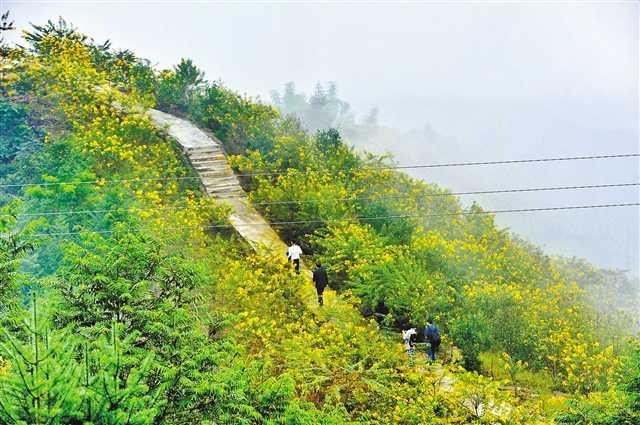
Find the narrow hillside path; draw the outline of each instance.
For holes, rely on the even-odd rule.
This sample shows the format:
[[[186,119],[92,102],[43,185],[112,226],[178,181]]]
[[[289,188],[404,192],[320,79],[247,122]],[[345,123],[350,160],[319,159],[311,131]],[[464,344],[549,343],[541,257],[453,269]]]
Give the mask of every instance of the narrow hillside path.
[[[229,165],[221,143],[215,136],[207,134],[189,121],[157,110],[149,109],[147,114],[157,127],[164,130],[178,142],[194,170],[199,177],[203,192],[207,195],[230,205],[233,209],[233,213],[229,218],[230,222],[241,237],[259,254],[276,259],[285,257],[287,246],[266,220],[251,204],[238,179]],[[362,317],[351,307],[341,301],[334,291],[327,288],[324,295],[325,303],[322,309],[318,308],[316,292],[311,280],[311,272],[303,267],[303,272],[307,278],[301,290],[301,295],[308,306],[317,314],[325,319],[341,320],[348,319],[362,321]]]
[[[159,129],[163,129],[178,142],[193,168],[199,176],[203,191],[206,195],[227,203],[232,207],[234,212],[228,219],[238,233],[244,238],[257,253],[275,259],[284,257],[287,247],[265,218],[253,207],[228,163],[221,142],[215,136],[207,134],[189,121],[157,110],[149,109],[147,114]],[[340,299],[335,292],[327,288],[324,294],[324,305],[321,309],[317,303],[316,292],[311,280],[311,272],[304,267],[302,271],[306,277],[305,283],[301,290],[302,299],[318,317],[326,321],[331,321],[342,325],[361,322],[365,319],[352,307]],[[428,365],[424,360],[416,367],[420,372],[433,374],[439,377],[441,388],[447,392],[452,391],[456,380],[447,374],[441,366]],[[510,410],[509,406],[491,406],[491,410],[495,412],[502,410],[498,415]]]

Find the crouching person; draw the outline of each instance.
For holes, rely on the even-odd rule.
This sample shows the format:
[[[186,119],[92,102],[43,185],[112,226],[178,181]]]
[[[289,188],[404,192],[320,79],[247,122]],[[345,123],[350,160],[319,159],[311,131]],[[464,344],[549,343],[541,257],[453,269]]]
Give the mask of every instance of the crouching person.
[[[402,334],[403,342],[407,351],[407,353],[410,358],[411,359],[415,353],[415,344],[417,337],[417,333],[415,328],[411,328],[407,330],[402,330]]]

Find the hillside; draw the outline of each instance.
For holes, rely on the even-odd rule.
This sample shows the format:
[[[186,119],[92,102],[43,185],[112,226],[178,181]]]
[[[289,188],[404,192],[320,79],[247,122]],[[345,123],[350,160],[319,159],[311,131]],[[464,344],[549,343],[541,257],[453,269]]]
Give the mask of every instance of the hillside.
[[[389,169],[390,158],[358,153],[333,128],[309,134],[295,118],[283,116],[272,107],[239,95],[218,82],[208,82],[189,59],[168,70],[158,70],[131,52],[99,44],[62,21],[36,26],[25,37],[25,48],[3,45],[0,152],[1,224],[0,311],[0,423],[150,423],[423,424],[495,423],[634,424],[640,421],[639,348],[624,311],[602,313],[591,306],[589,295],[568,277],[589,269],[588,265],[560,263],[496,224],[477,204],[466,210],[450,191]],[[432,317],[443,332],[443,343],[435,365],[427,362],[422,351],[410,360],[401,344],[400,329],[423,326]],[[307,272],[297,275],[286,261],[282,240],[300,242],[307,267],[319,260],[328,269],[331,292],[324,307],[318,306]]]

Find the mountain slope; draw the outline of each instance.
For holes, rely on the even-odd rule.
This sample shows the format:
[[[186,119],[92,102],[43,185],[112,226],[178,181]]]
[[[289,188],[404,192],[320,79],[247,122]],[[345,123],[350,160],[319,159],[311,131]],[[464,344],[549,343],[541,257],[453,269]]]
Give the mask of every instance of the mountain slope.
[[[113,51],[59,22],[37,27],[26,36],[29,49],[13,48],[3,78],[2,110],[11,110],[10,138],[2,134],[3,147],[14,142],[35,148],[12,150],[3,167],[2,230],[0,382],[11,391],[0,392],[0,420],[12,423],[363,423],[549,423],[561,415],[570,424],[598,403],[610,406],[607,414],[633,419],[631,344],[622,343],[625,334],[600,321],[575,285],[564,281],[550,258],[499,228],[476,206],[466,210],[445,190],[384,168],[387,159],[354,152],[334,129],[309,135],[292,119],[281,117],[270,107],[242,97],[218,83],[204,83],[198,70],[185,61],[173,70],[156,70],[129,52]],[[281,239],[298,238],[309,256],[326,264],[336,294],[328,305],[318,308],[307,276],[297,276],[285,262]],[[428,366],[420,352],[411,364],[399,340],[399,328],[422,325],[428,316],[435,318],[445,336],[437,367]],[[142,113],[141,104],[188,116],[196,124],[158,112]],[[449,355],[452,342],[461,347],[464,366]],[[244,196],[226,163],[225,150],[232,169],[240,171]],[[480,406],[514,406],[501,413]],[[210,130],[223,145],[199,130],[197,126]],[[443,376],[456,376],[443,386]],[[538,392],[520,391],[526,385]]]

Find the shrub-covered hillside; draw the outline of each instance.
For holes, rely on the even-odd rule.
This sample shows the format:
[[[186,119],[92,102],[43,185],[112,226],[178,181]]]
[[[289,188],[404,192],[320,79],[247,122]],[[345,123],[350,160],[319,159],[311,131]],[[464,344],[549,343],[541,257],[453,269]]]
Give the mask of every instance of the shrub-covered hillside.
[[[221,82],[208,82],[189,59],[168,70],[158,70],[132,52],[97,43],[61,20],[34,27],[24,35],[24,47],[2,45],[0,121],[0,424],[195,424],[345,424],[350,423],[423,424],[495,423],[640,424],[640,347],[625,324],[624,313],[592,309],[589,296],[574,280],[589,265],[557,261],[498,226],[477,204],[467,210],[444,188],[418,181],[388,167],[393,159],[356,153],[334,128],[309,134],[296,119],[226,88]],[[222,140],[250,198],[285,240],[299,240],[308,260],[320,260],[326,267],[338,300],[321,308],[302,295],[305,276],[295,274],[283,258],[257,256],[228,225],[229,206],[204,196],[179,147],[143,113],[150,106],[190,119]],[[438,362],[429,365],[421,352],[409,360],[400,341],[399,330],[423,325],[430,316],[440,326],[444,340]]]

